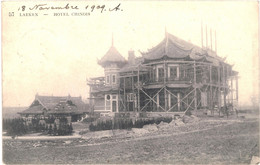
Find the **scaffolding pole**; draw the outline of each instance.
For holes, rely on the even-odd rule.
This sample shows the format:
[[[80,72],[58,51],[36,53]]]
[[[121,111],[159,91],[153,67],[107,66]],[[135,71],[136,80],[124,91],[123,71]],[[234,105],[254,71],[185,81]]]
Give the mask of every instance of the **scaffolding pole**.
[[[224,93],[224,106],[226,109],[226,77],[225,74],[226,76],[225,71],[226,73],[225,65],[223,65],[223,79]]]
[[[166,81],[167,71],[166,67],[167,69],[166,64],[164,59],[164,109],[167,110],[168,109],[167,106],[167,95],[166,86]]]
[[[236,75],[236,101],[238,101],[238,77]]]
[[[213,115],[214,115],[213,99],[212,86],[212,67],[210,64],[210,98],[209,96],[210,100],[209,104],[211,104],[209,106]]]
[[[196,81],[196,64],[194,60],[194,89],[195,87],[194,96],[194,100],[195,98],[194,103],[196,105],[194,105],[196,116],[197,114],[197,91],[196,87],[197,89],[196,83],[197,79]]]
[[[139,71],[140,73],[139,68],[139,64],[138,66],[138,70],[137,83],[137,91],[138,89],[137,97],[138,95],[137,102],[137,109],[139,113],[140,110],[140,76]]]
[[[125,107],[124,111],[127,111],[126,104],[126,96],[125,83],[125,77],[123,78],[124,82],[124,98],[123,96],[124,100],[125,101],[123,101],[125,105],[125,106],[124,109]]]
[[[217,91],[218,95],[218,98],[217,96],[218,102],[219,116],[220,116],[221,102],[221,93],[220,86],[221,86],[220,82],[221,84],[220,79],[220,67],[218,67],[218,93]]]

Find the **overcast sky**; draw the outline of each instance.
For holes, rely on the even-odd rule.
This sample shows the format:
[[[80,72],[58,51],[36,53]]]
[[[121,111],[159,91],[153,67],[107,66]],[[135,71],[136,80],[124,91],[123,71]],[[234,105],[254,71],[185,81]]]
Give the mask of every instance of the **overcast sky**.
[[[3,41],[2,51],[3,69],[3,106],[29,106],[33,100],[37,92],[40,95],[52,95],[63,96],[61,95],[81,96],[85,99],[87,98],[89,89],[86,83],[86,78],[94,77],[103,75],[103,69],[97,63],[97,59],[100,59],[107,51],[111,45],[112,32],[114,35],[114,45],[122,55],[126,58],[130,49],[134,50],[137,56],[140,56],[138,50],[145,51],[159,43],[164,38],[165,26],[169,33],[200,46],[201,46],[201,22],[209,28],[217,31],[217,51],[219,56],[223,57],[227,57],[227,62],[234,65],[234,69],[239,72],[239,101],[240,105],[251,104],[251,96],[258,94],[257,90],[258,44],[258,22],[257,18],[258,10],[257,3],[249,2],[226,1],[218,2],[204,2],[200,1],[194,2],[171,2],[167,1],[161,2],[156,1],[148,2],[121,2],[120,8],[124,11],[112,12],[98,12],[90,13],[90,16],[83,16],[79,17],[73,16],[54,17],[51,11],[48,16],[44,16],[41,10],[39,17],[21,17],[17,10],[19,6],[24,5],[33,7],[35,3],[4,3],[2,12],[3,19],[3,23],[2,27],[3,31],[2,37]],[[92,4],[102,4],[99,2],[83,2],[71,1],[69,5],[77,5],[81,7]],[[118,2],[103,2],[108,7],[112,7],[117,6]],[[49,5],[66,5],[67,2],[52,3],[46,2]],[[15,17],[8,17],[9,11],[15,11]]]

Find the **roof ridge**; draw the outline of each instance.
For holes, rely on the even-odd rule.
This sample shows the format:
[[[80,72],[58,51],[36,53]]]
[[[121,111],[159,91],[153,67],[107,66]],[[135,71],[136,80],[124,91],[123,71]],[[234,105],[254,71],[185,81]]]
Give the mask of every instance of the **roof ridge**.
[[[188,48],[190,49],[185,49],[185,46],[183,46],[173,41],[172,40],[171,38],[169,41],[170,42],[180,49],[184,50],[185,51],[189,51],[193,49],[195,47]]]
[[[44,97],[49,98],[47,97],[51,98],[49,97],[56,98],[69,98],[67,97],[74,98],[79,98],[82,96],[53,96],[41,95],[36,96],[39,97]]]

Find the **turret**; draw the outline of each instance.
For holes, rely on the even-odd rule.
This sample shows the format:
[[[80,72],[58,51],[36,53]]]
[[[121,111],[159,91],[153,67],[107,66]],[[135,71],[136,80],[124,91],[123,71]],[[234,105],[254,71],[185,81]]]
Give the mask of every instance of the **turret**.
[[[110,48],[107,52],[98,62],[98,64],[102,66],[104,69],[105,77],[105,81],[107,86],[113,86],[118,85],[119,78],[119,69],[123,67],[126,63],[126,61],[125,59],[118,51],[114,46],[113,41],[113,37],[112,40],[112,44]]]

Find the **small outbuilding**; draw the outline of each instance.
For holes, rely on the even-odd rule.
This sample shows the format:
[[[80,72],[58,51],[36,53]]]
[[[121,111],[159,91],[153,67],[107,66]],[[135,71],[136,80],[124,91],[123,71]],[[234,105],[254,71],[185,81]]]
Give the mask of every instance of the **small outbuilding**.
[[[70,95],[66,96],[40,96],[36,94],[35,98],[31,105],[25,110],[19,113],[25,120],[27,124],[32,123],[33,118],[34,119],[38,119],[42,120],[47,119],[53,118],[51,119],[67,118],[68,122],[72,122],[80,120],[83,117],[87,115],[90,111],[89,105],[83,102],[81,96],[79,97],[71,97]]]

